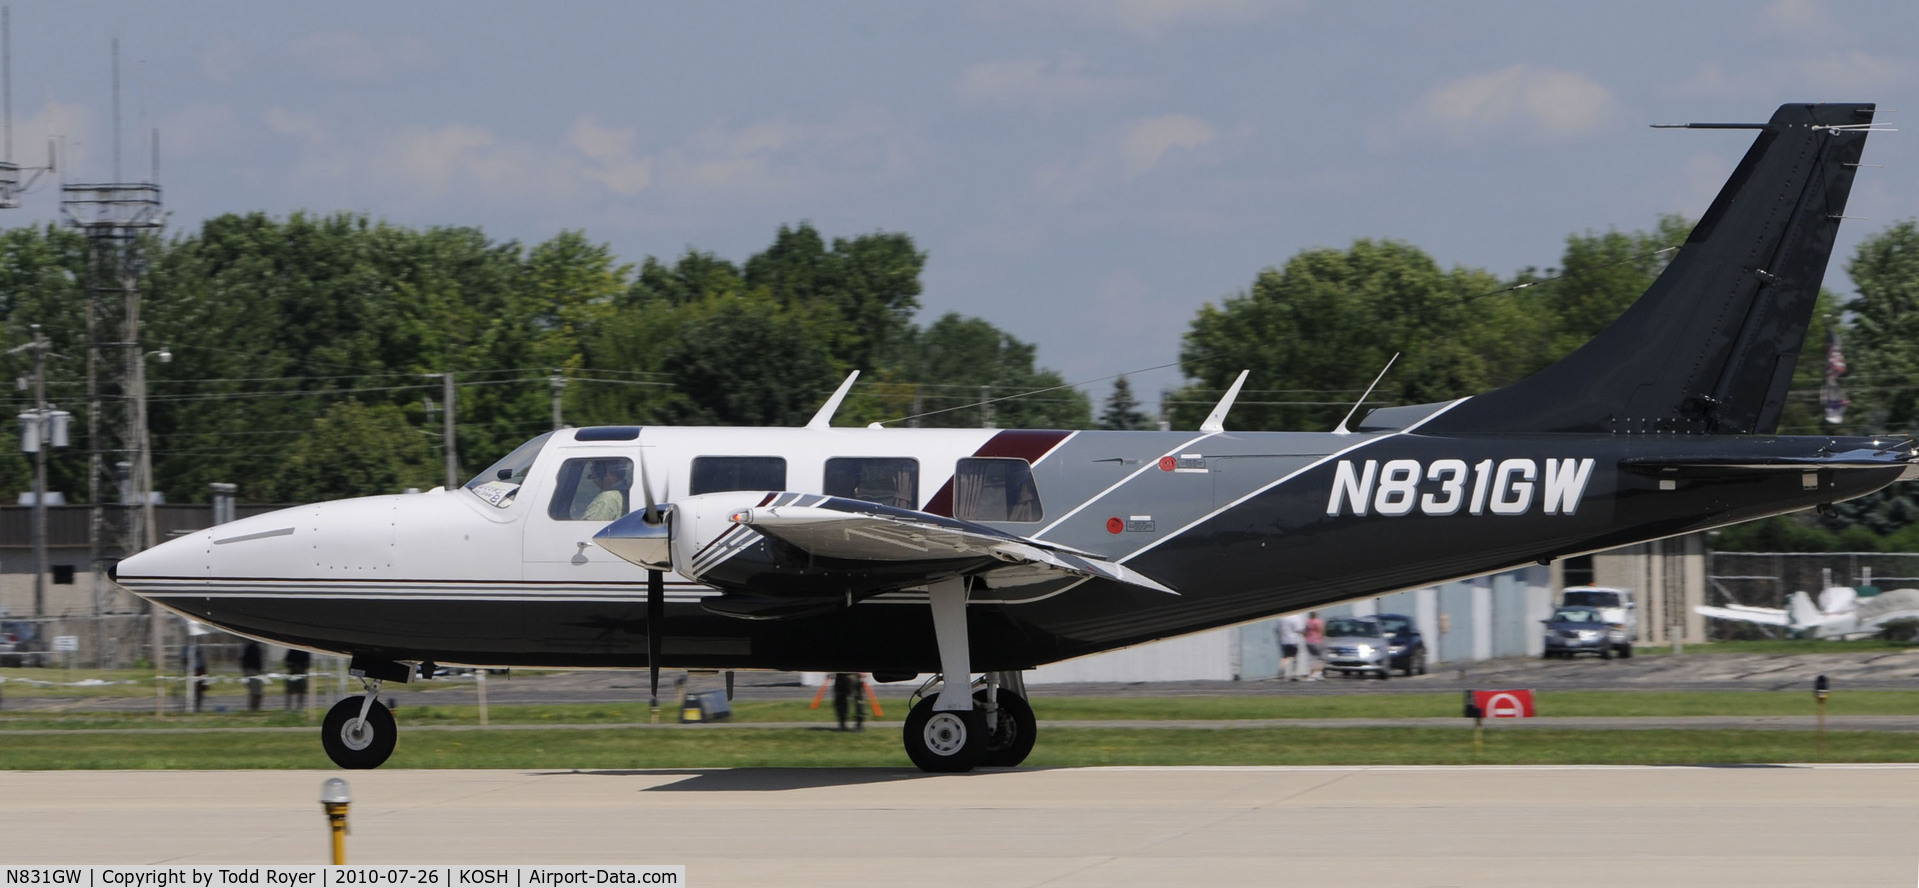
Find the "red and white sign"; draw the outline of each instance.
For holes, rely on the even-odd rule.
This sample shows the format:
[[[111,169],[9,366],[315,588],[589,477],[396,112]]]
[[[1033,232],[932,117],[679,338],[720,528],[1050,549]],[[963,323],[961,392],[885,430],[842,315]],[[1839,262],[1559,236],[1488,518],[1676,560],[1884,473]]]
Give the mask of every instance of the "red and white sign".
[[[1534,718],[1535,712],[1532,690],[1524,689],[1514,690],[1472,690],[1473,704],[1485,718]]]

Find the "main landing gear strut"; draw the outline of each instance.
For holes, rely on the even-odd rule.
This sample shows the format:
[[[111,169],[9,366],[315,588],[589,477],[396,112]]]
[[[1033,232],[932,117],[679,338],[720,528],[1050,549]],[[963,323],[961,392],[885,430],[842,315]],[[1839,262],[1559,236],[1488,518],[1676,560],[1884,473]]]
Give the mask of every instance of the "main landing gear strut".
[[[368,693],[344,698],[329,709],[322,726],[322,743],[328,757],[340,767],[350,769],[369,769],[378,767],[390,757],[396,745],[397,727],[395,720],[388,708],[377,700],[383,683],[380,679],[362,678]]]
[[[1036,720],[1021,691],[1025,690],[1019,672],[987,673],[977,689],[971,679],[970,653],[965,611],[967,595],[964,579],[955,578],[929,586],[935,634],[941,659],[940,691],[922,698],[910,711],[902,732],[908,757],[922,770],[932,772],[966,772],[980,765],[1008,767],[1020,764],[1030,752],[1036,738]]]

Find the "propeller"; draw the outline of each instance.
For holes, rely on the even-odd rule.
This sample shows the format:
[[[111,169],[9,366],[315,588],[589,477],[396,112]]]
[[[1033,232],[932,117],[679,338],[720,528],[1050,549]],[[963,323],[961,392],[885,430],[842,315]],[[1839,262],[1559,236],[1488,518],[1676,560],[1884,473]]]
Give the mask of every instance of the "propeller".
[[[657,723],[659,707],[659,680],[664,614],[664,571],[649,568],[647,572],[646,637],[650,679],[650,703],[653,720]],[[643,498],[645,503],[643,519],[648,525],[659,525],[662,515],[653,496],[642,449],[639,453],[638,465]]]

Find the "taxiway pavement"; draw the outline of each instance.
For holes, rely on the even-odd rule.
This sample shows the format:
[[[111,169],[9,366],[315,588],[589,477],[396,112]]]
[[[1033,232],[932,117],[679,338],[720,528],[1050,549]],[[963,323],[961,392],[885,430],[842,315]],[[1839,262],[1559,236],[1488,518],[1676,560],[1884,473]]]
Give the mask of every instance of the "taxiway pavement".
[[[328,836],[317,799],[324,778],[345,775],[353,789],[349,863],[621,863],[685,864],[688,886],[1000,885],[1004,886],[1331,885],[1487,886],[1911,884],[1919,870],[1919,765],[1737,767],[1126,768],[992,771],[936,776],[889,769],[610,771],[445,771],[23,772],[7,774],[0,809],[6,863],[110,864],[324,863]]]

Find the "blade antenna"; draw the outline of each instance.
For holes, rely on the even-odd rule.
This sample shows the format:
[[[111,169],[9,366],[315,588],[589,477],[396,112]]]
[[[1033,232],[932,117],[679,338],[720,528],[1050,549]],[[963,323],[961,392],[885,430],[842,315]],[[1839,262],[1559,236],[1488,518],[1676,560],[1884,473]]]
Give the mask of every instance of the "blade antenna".
[[[1348,423],[1367,399],[1396,361],[1400,355],[1397,351],[1389,360],[1353,407],[1337,426],[1333,433],[1343,435],[1351,433],[1347,427]]]
[[[830,427],[830,421],[845,398],[859,375],[859,370],[853,370],[847,378],[807,424],[806,429],[825,429]]]
[[[1245,369],[1241,373],[1199,428],[1203,432],[1220,433],[1224,431],[1223,423],[1224,419],[1234,403],[1251,370]]]

